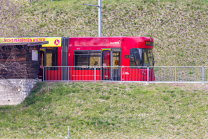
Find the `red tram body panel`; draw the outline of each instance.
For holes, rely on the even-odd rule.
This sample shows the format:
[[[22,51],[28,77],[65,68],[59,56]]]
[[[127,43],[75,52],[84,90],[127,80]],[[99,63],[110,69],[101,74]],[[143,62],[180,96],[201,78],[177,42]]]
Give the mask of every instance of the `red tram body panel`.
[[[153,38],[149,37],[73,37],[71,38],[62,38],[62,42],[61,47],[42,47],[41,52],[39,56],[40,67],[44,66],[44,72],[41,72],[41,67],[39,73],[39,78],[46,80],[74,80],[89,81],[100,80],[123,81],[155,81],[153,66],[154,66],[153,45]],[[147,75],[147,67],[149,67],[149,75]],[[149,79],[146,78],[149,76]]]

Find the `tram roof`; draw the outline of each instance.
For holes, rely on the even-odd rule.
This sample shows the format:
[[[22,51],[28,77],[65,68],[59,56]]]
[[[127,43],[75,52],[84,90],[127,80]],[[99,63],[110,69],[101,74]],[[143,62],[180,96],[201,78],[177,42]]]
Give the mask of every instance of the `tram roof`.
[[[121,42],[127,40],[130,42],[128,43],[145,43],[145,41],[149,41],[153,42],[153,38],[149,37],[129,37],[121,36],[117,37],[115,36],[113,37],[70,37],[69,40],[69,47],[87,47],[92,46],[93,48],[93,46],[97,47],[101,46],[108,47],[121,47]]]

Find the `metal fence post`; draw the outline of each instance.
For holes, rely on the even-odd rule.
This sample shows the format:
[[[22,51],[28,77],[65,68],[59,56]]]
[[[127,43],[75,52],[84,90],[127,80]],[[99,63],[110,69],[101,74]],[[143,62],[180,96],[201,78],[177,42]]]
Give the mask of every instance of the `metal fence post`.
[[[121,81],[122,83],[122,66],[120,66],[121,70],[121,74],[120,72],[121,76],[120,74]]]
[[[96,81],[96,67],[94,67],[94,81]]]
[[[176,83],[176,66],[175,68],[175,85]]]
[[[202,67],[202,84],[204,84],[204,67]]]
[[[68,67],[68,82],[69,80],[69,65]]]
[[[147,68],[147,84],[149,81],[149,65]]]
[[[43,78],[42,76],[44,82],[44,74],[45,70],[44,69],[44,65],[43,68]]]

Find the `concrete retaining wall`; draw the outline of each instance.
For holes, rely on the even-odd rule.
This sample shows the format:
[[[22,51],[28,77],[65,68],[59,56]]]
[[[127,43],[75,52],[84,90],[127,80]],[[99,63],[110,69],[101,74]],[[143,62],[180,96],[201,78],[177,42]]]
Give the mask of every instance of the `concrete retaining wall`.
[[[16,105],[21,103],[30,93],[32,89],[37,82],[39,80],[35,79],[2,79],[4,80],[0,80],[0,105]]]

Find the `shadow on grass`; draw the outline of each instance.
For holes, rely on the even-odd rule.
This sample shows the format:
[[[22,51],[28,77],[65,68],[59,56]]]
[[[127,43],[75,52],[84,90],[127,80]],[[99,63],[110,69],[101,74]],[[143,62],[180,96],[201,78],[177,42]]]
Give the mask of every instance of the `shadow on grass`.
[[[27,97],[26,98],[24,102],[21,104],[24,106],[28,106],[34,104],[38,101],[41,101],[43,97],[41,97],[37,94],[41,94],[40,95],[45,93],[45,90],[42,88],[46,86],[46,83],[44,82],[38,82],[31,92],[29,96]]]
[[[33,90],[32,89],[31,93],[25,100],[22,104],[23,106],[27,107],[31,105],[35,104],[37,105],[33,107],[43,107],[47,104],[51,103],[53,101],[59,101],[64,95],[72,93],[76,93],[80,92],[80,89],[75,87],[72,89],[69,87],[64,86],[64,84],[62,83],[57,83],[52,85],[48,85],[47,87],[46,83],[42,82],[38,83],[37,83]]]

